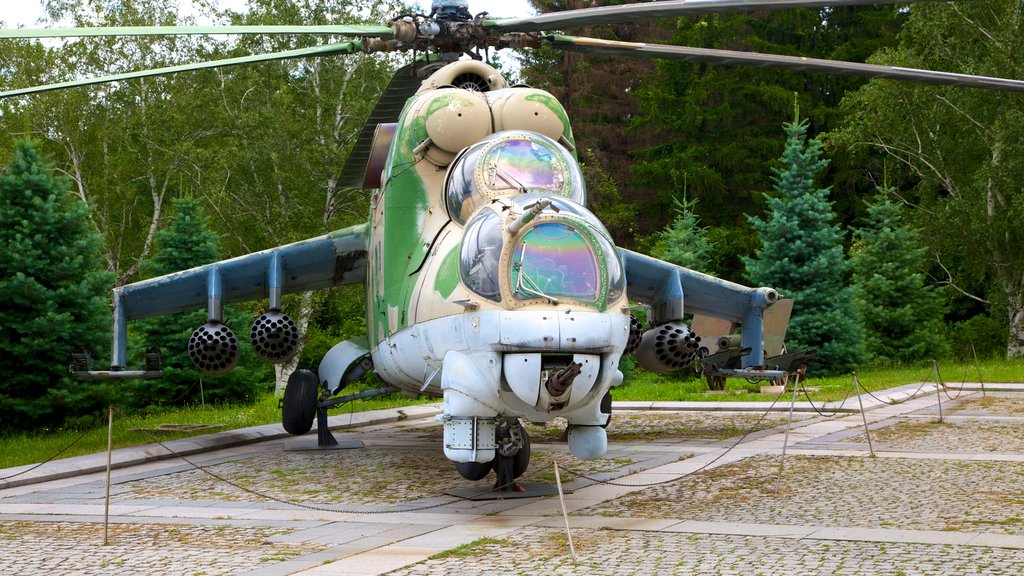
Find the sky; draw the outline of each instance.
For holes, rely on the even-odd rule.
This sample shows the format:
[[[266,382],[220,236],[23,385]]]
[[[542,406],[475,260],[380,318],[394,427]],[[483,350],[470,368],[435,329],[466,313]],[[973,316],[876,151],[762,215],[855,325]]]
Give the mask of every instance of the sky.
[[[0,0],[4,5],[0,12],[0,18],[9,26],[15,26],[34,27],[37,19],[43,16],[44,12],[41,0]],[[470,0],[470,11],[474,14],[485,11],[493,17],[518,17],[531,15],[533,12],[527,0]],[[218,5],[222,8],[240,9],[246,5],[245,0],[218,0]],[[429,0],[421,0],[420,4],[424,13],[429,13],[430,5]]]

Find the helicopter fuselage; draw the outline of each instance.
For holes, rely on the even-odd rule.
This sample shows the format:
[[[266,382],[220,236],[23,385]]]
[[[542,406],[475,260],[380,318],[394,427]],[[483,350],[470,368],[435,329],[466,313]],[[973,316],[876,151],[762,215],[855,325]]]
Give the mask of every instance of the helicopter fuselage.
[[[408,103],[395,129],[371,209],[371,235],[367,257],[367,324],[374,370],[385,380],[408,393],[444,396],[447,456],[453,460],[485,462],[494,458],[492,443],[456,439],[462,429],[481,431],[499,418],[518,417],[541,423],[563,415],[571,427],[587,427],[587,439],[573,448],[583,457],[604,455],[604,427],[610,416],[599,408],[609,389],[623,380],[617,366],[629,336],[630,323],[620,260],[601,222],[585,208],[585,187],[575,155],[571,129],[563,108],[551,94],[527,87],[509,87],[497,72],[483,63],[468,61],[451,64],[432,75]]]

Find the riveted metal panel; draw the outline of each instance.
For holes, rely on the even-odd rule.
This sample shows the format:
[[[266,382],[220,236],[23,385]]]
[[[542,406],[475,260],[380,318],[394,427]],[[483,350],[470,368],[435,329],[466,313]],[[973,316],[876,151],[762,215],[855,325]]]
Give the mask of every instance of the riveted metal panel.
[[[508,346],[513,346],[531,349],[556,348],[560,342],[559,333],[559,323],[556,311],[530,312],[526,311],[510,312],[502,312],[500,317],[501,343]]]

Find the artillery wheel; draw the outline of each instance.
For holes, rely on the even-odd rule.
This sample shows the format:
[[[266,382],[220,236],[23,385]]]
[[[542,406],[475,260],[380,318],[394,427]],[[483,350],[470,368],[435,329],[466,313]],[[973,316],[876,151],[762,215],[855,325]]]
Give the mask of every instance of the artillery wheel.
[[[311,371],[304,369],[298,369],[290,375],[285,391],[282,404],[282,425],[289,434],[296,435],[303,435],[311,430],[316,411],[318,382],[318,376]]]
[[[725,389],[726,376],[706,374],[706,378],[708,383],[709,390],[716,391],[720,391]]]

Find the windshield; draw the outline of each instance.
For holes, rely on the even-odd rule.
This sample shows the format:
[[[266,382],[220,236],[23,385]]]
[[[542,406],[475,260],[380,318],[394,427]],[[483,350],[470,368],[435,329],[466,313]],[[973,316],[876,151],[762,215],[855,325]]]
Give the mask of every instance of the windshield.
[[[585,194],[582,174],[576,161],[566,149],[546,136],[526,131],[506,131],[492,135],[488,139],[467,148],[458,155],[449,169],[445,186],[446,201],[451,218],[461,225],[483,205],[499,197],[518,194],[536,193],[570,199],[580,205],[585,204]]]
[[[516,297],[520,299],[569,297],[583,301],[593,302],[599,299],[600,275],[598,262],[590,244],[578,230],[561,222],[545,222],[535,226],[523,235],[512,253],[511,264],[511,282]]]

